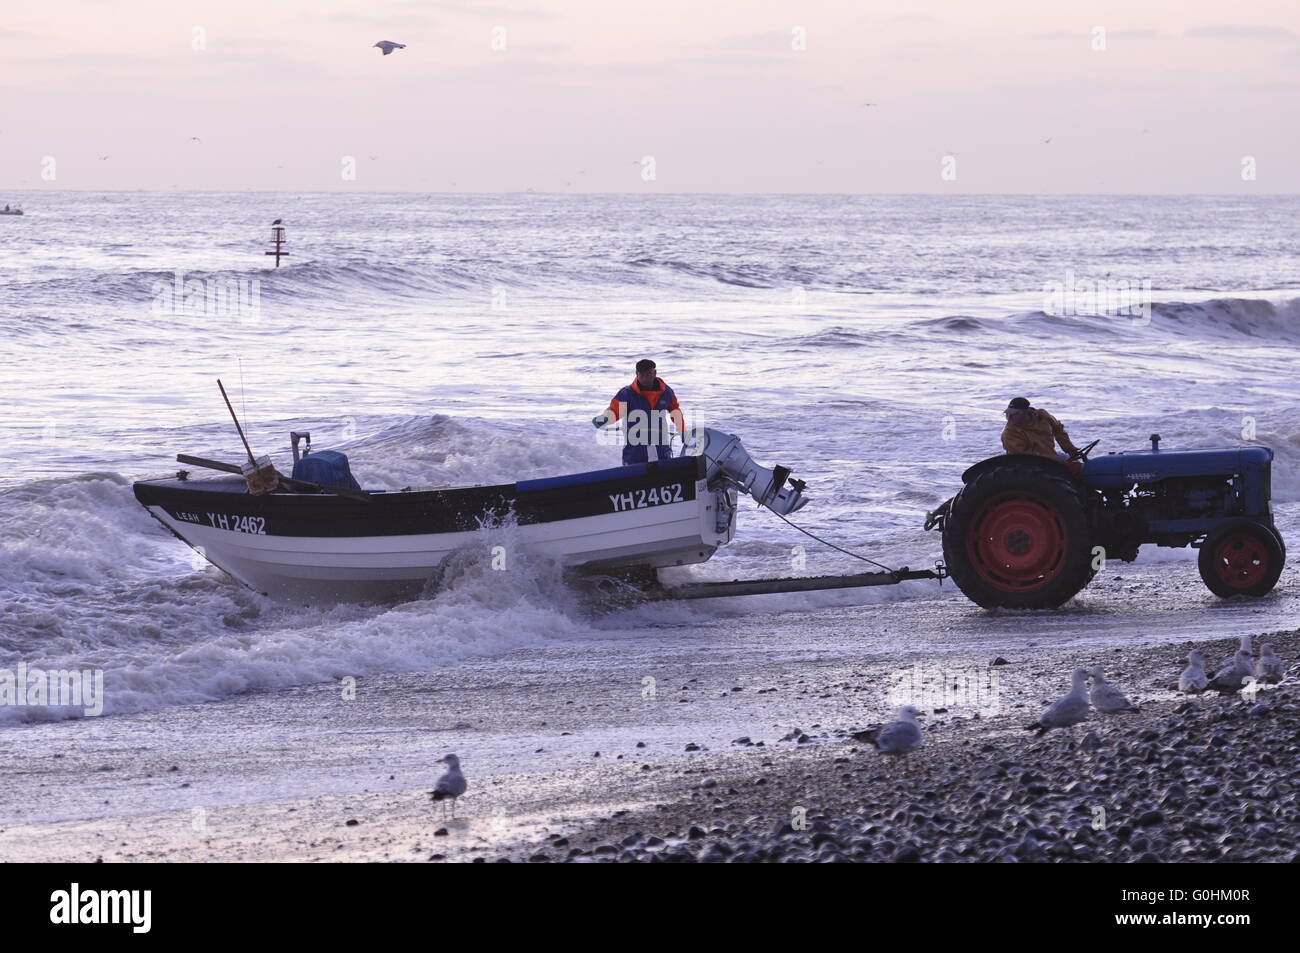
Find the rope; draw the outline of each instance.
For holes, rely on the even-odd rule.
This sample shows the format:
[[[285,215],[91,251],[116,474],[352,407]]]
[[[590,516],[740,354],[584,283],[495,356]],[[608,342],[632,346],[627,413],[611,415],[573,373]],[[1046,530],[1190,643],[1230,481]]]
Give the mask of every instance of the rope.
[[[244,421],[247,422],[248,418],[246,407],[246,396],[244,386],[244,381],[242,373],[242,356],[236,353],[239,371],[241,398],[241,406],[244,417]]]
[[[800,532],[821,543],[844,554],[878,567],[891,574],[895,574],[899,571],[858,553],[848,550],[818,536],[791,521],[783,515],[773,510],[768,510],[789,525]],[[668,446],[671,446],[674,437],[680,436],[685,447],[686,439],[684,434],[670,433]]]
[[[898,571],[881,563],[862,555],[843,548],[822,538],[807,530],[795,524],[783,515],[773,510],[769,510],[793,528],[815,540],[840,552],[881,568],[894,575]]]

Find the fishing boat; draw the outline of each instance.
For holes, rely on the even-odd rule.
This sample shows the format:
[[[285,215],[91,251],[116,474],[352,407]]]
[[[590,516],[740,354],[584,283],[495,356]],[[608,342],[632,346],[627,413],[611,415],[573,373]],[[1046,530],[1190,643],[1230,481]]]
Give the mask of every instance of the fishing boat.
[[[10,205],[6,204],[3,209],[0,209],[0,215],[20,216],[25,215],[21,207],[15,206],[11,207]]]
[[[783,467],[766,468],[754,462],[735,435],[702,427],[678,458],[491,486],[360,491],[346,470],[325,483],[287,478],[269,492],[257,492],[248,467],[242,468],[180,455],[178,460],[229,471],[230,477],[192,481],[187,470],[170,479],[135,482],[135,498],[170,531],[232,577],[255,590],[274,597],[311,601],[372,601],[419,594],[451,553],[500,543],[483,530],[509,524],[512,545],[557,559],[565,566],[589,571],[642,573],[703,562],[734,538],[738,493],[743,492],[782,516],[802,508],[804,484]]]

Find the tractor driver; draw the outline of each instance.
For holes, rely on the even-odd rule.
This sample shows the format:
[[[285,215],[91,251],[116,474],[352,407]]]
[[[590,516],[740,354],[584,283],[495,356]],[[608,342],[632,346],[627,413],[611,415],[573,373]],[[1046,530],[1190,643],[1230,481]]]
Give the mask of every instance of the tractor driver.
[[[1055,448],[1057,442],[1067,455],[1072,455],[1078,452],[1062,424],[1046,410],[1033,408],[1025,397],[1017,397],[1012,399],[1004,412],[1007,422],[1001,436],[1002,445],[1008,454],[1029,454],[1043,456],[1053,460],[1060,460]]]

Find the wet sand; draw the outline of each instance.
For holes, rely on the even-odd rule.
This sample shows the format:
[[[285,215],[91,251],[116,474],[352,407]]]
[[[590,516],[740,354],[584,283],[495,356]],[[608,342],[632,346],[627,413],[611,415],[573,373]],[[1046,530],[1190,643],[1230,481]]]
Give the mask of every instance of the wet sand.
[[[860,831],[917,805],[924,791],[958,791],[957,781],[992,769],[987,786],[1037,771],[1049,789],[1034,797],[1067,796],[1050,785],[1083,769],[1064,736],[1032,741],[1020,727],[1066,690],[1076,664],[1103,664],[1110,680],[1143,704],[1142,714],[1093,725],[1102,743],[1093,767],[1148,729],[1156,746],[1175,717],[1188,738],[1277,730],[1295,736],[1294,688],[1260,693],[1270,717],[1247,716],[1248,702],[1205,700],[1203,714],[1171,691],[1190,641],[1205,649],[1212,664],[1232,653],[1238,634],[1288,630],[1271,638],[1289,668],[1300,652],[1294,599],[1282,595],[1252,603],[1220,603],[1159,565],[1106,574],[1072,611],[986,614],[946,591],[920,590],[904,601],[870,605],[809,597],[805,608],[770,614],[752,600],[730,615],[520,651],[434,674],[362,678],[352,701],[334,684],[133,715],[19,727],[3,734],[10,755],[0,768],[0,859],[154,861],[567,859],[575,849],[601,858],[640,859],[646,841],[657,856],[671,849],[722,860],[728,845],[748,859],[812,858],[826,840],[771,857],[755,854],[800,808],[811,825],[853,826],[855,836],[828,853],[850,859],[991,859],[1022,844],[988,834],[973,855],[955,853],[972,835]],[[928,741],[906,777],[850,737],[920,692]],[[471,786],[451,821],[425,795],[442,769],[434,760],[450,750],[460,754]],[[1193,746],[1200,767],[1260,772],[1232,752]],[[1250,784],[1295,785],[1293,752],[1268,769]],[[951,805],[953,832],[989,808]],[[1064,830],[1042,805],[1036,829]],[[1089,785],[1122,785],[1126,777],[1093,773]],[[1093,859],[1137,859],[1125,845]],[[1290,833],[1267,859],[1290,859]],[[1169,779],[1153,778],[1150,798],[1164,795]],[[1116,810],[1136,796],[1114,787]],[[935,672],[959,689],[935,689]],[[1293,794],[1275,799],[1279,810],[1295,803]],[[863,837],[880,845],[861,853]]]

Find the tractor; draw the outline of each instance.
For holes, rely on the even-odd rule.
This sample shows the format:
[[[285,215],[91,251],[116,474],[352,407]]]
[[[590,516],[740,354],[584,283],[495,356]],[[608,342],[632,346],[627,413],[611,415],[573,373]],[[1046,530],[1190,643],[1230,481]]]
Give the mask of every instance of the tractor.
[[[986,459],[963,472],[961,492],[927,515],[925,529],[941,528],[946,571],[966,596],[984,608],[1046,609],[1061,606],[1088,584],[1107,559],[1133,562],[1141,545],[1199,548],[1199,571],[1206,586],[1219,597],[1263,596],[1276,586],[1285,560],[1285,545],[1273,522],[1271,504],[1271,449],[1261,446],[1162,452],[1159,435],[1151,435],[1151,449],[1088,457],[1099,441],[1094,441],[1062,462],[1037,455],[1006,454]]]

